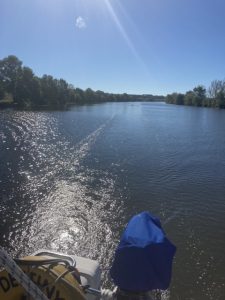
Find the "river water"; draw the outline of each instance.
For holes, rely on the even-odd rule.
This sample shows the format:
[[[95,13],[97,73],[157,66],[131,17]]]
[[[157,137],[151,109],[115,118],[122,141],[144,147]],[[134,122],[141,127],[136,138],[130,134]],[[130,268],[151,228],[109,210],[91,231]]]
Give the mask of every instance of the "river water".
[[[161,103],[135,103],[109,103],[97,105],[76,107],[67,112],[22,112],[0,111],[0,243],[13,255],[23,255],[44,248],[85,256],[99,260],[103,269],[103,287],[111,287],[107,270],[111,264],[114,251],[123,229],[130,217],[139,212],[147,210],[159,217],[170,239],[177,247],[170,290],[162,297],[165,299],[180,300],[224,300],[225,294],[225,110],[178,106]]]

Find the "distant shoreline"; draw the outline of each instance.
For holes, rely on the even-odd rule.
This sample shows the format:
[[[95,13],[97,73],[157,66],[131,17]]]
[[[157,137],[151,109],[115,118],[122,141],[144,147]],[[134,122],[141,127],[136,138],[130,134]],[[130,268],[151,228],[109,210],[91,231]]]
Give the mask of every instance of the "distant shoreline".
[[[94,91],[90,88],[83,90],[68,83],[63,79],[58,79],[54,78],[50,75],[43,75],[41,78],[35,75],[32,69],[23,65],[23,63],[16,56],[10,55],[0,61],[0,109],[5,108],[11,108],[17,110],[49,110],[53,109],[60,110],[65,110],[71,106],[113,102],[146,102],[165,101],[165,97],[161,95],[144,94],[140,95],[123,93],[119,94],[107,93],[100,90]]]
[[[214,80],[211,84],[207,91],[205,87],[201,85],[200,85],[196,87],[192,90],[188,91],[184,94],[180,93],[176,93],[168,94],[166,97],[166,103],[171,104],[184,105],[189,106],[214,108],[225,109],[225,80]]]

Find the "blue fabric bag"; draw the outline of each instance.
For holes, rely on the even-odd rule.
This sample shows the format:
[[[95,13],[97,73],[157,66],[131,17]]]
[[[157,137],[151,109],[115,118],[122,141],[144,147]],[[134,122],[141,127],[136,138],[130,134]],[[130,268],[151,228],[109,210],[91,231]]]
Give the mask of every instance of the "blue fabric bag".
[[[157,289],[163,290],[168,288],[171,280],[172,270],[172,261],[177,248],[167,239],[163,230],[159,219],[147,212],[143,212],[133,217],[128,224],[122,236],[115,253],[115,258],[110,271],[110,274],[115,284],[121,289],[129,291],[141,292]]]

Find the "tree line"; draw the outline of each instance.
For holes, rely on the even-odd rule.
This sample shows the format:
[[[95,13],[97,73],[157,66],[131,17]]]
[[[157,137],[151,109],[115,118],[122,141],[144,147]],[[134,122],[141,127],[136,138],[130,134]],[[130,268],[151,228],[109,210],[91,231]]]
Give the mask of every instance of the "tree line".
[[[225,108],[225,80],[213,80],[209,88],[206,90],[205,86],[200,85],[196,87],[192,90],[187,92],[184,94],[180,93],[176,93],[168,94],[166,97],[166,103],[172,104],[185,105],[203,107]]]
[[[36,76],[31,68],[24,66],[21,60],[19,60],[14,54],[0,60],[0,107],[2,106],[8,107],[13,106],[21,109],[47,109],[51,108],[58,109],[64,109],[71,105],[76,105],[96,103],[109,102],[140,101],[155,101],[164,100],[164,96],[144,95],[118,94],[106,93],[100,90],[94,91],[90,88],[83,90],[68,83],[63,79],[57,79],[50,75],[44,75],[41,77]]]

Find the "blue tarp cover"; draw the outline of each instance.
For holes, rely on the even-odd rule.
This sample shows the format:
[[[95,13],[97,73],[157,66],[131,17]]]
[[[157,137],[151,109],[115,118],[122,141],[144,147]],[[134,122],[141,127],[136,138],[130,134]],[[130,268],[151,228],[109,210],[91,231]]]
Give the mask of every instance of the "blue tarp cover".
[[[155,289],[167,289],[170,283],[172,271],[172,261],[177,248],[168,240],[161,226],[160,220],[147,212],[143,212],[133,217],[128,224],[121,238],[121,240],[115,253],[115,258],[110,271],[111,276],[115,284],[121,289],[129,291],[147,291]]]

